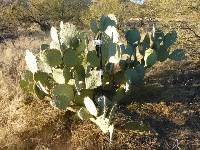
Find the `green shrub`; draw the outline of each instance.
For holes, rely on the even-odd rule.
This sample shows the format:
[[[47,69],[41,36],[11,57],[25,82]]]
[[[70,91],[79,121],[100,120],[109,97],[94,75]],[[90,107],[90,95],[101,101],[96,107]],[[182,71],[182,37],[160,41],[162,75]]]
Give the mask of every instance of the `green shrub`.
[[[16,27],[23,27],[22,25],[26,25],[24,27],[28,27],[32,25],[31,23],[37,23],[40,25],[45,21],[52,23],[52,22],[56,22],[61,20],[66,21],[70,21],[75,23],[78,24],[80,23],[80,16],[82,11],[88,8],[89,4],[90,4],[88,0],[50,0],[52,1],[46,0],[40,0],[42,1],[34,0],[18,0],[20,1],[11,2],[8,4],[1,2],[0,3],[1,12],[0,13],[0,18],[1,22],[0,23],[1,27],[5,27],[4,31],[6,28],[13,27],[16,31]]]

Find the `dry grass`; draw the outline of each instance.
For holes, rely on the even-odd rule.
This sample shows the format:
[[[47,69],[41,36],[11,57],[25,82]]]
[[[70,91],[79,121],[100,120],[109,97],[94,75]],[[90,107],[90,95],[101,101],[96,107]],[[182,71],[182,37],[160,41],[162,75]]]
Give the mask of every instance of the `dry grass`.
[[[94,150],[101,149],[172,149],[177,142],[181,148],[187,150],[189,149],[194,150],[199,149],[200,137],[200,108],[199,104],[200,98],[200,64],[199,60],[200,56],[199,41],[191,32],[179,30],[179,35],[181,36],[176,46],[186,49],[188,57],[186,61],[178,62],[166,61],[164,65],[158,64],[148,71],[145,81],[149,85],[157,85],[157,87],[147,89],[139,94],[135,93],[134,102],[123,108],[127,109],[133,119],[142,120],[152,128],[151,132],[143,134],[136,134],[135,132],[126,130],[116,130],[114,137],[114,143],[109,146],[109,139],[108,135],[103,135],[96,126],[89,122],[73,121],[69,114],[53,109],[48,102],[39,100],[32,96],[24,94],[19,87],[20,72],[25,68],[24,55],[25,50],[28,49],[36,52],[42,42],[50,40],[44,35],[37,31],[28,36],[21,36],[16,40],[9,41],[0,44],[0,134],[0,149],[17,150],[29,149],[30,150],[47,150],[82,149]],[[177,26],[168,23],[165,28]],[[198,26],[195,26],[198,32],[200,31]],[[193,40],[189,43],[187,40]]]
[[[27,37],[21,36],[20,38],[13,42],[8,41],[0,45],[1,52],[0,57],[0,115],[0,149],[33,149],[42,145],[42,143],[47,146],[52,144],[52,142],[58,140],[60,135],[57,135],[56,131],[62,134],[60,129],[64,128],[62,132],[65,132],[64,117],[63,119],[64,114],[63,113],[53,109],[47,102],[41,101],[29,95],[25,95],[21,90],[18,83],[20,78],[20,72],[24,69],[25,65],[24,58],[24,52],[28,49],[36,52],[39,47],[41,43],[49,40],[46,38],[37,36],[37,38],[33,37]],[[68,132],[65,133],[67,136]]]

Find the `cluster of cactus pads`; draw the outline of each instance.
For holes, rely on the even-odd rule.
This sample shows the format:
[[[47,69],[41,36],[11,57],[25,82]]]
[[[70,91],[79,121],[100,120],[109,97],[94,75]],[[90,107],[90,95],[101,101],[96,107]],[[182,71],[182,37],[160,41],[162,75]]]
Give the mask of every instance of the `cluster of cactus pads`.
[[[26,51],[25,59],[29,69],[22,72],[20,84],[23,89],[31,93],[35,93],[39,99],[43,99],[48,96],[51,100],[51,105],[59,109],[75,111],[81,119],[89,119],[98,125],[104,133],[110,132],[110,136],[112,134],[114,126],[111,118],[112,118],[115,106],[128,92],[132,90],[134,86],[138,86],[143,85],[145,72],[146,69],[152,66],[158,61],[162,62],[169,58],[176,61],[183,59],[185,56],[183,50],[178,49],[171,52],[170,47],[176,42],[177,36],[175,30],[166,34],[160,30],[156,30],[151,33],[147,33],[143,38],[139,31],[135,29],[127,29],[125,32],[125,38],[120,39],[127,41],[124,44],[120,42],[119,34],[117,30],[117,21],[114,15],[109,15],[107,16],[101,16],[100,21],[92,20],[91,23],[91,29],[95,38],[92,42],[89,41],[89,37],[87,33],[79,31],[77,29],[74,25],[61,22],[59,31],[54,27],[51,28],[51,34],[52,42],[49,44],[42,44],[40,48],[40,52],[34,55],[31,51]],[[98,44],[101,48],[100,56],[99,53],[95,48]]]

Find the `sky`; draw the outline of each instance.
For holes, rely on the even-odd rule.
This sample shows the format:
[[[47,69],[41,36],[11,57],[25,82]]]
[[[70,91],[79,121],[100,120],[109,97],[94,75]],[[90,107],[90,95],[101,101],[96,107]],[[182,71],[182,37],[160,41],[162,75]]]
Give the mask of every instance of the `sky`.
[[[129,0],[132,2],[139,4],[143,4],[145,0]]]

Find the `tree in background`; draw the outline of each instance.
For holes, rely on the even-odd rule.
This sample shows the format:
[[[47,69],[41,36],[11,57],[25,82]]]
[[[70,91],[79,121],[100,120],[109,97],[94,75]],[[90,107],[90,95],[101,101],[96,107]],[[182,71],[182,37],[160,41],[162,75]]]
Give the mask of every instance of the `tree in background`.
[[[52,1],[46,0],[39,0],[41,1],[35,0],[4,0],[0,1],[0,9],[2,10],[0,13],[0,17],[1,21],[0,26],[3,27],[7,29],[14,25],[15,28],[18,26],[22,27],[22,24],[31,25],[31,23],[35,23],[39,24],[42,30],[45,31],[50,29],[50,23],[53,22],[60,21],[62,20],[66,22],[69,21],[76,23],[80,22],[79,18],[82,11],[86,9],[89,6],[90,2],[89,0],[50,0]]]
[[[36,23],[40,25],[41,29],[45,30],[45,29],[49,30],[49,24],[61,21],[67,22],[69,21],[73,23],[82,27],[89,26],[90,20],[93,18],[98,18],[102,15],[113,13],[119,18],[119,24],[126,22],[131,18],[157,18],[165,20],[166,22],[171,19],[182,19],[182,18],[190,20],[200,20],[200,14],[199,16],[200,8],[200,1],[192,0],[139,0],[139,5],[137,0],[74,0],[39,0],[0,0],[0,34],[4,29],[15,30],[17,26],[22,27],[22,24],[30,26],[32,23]]]

